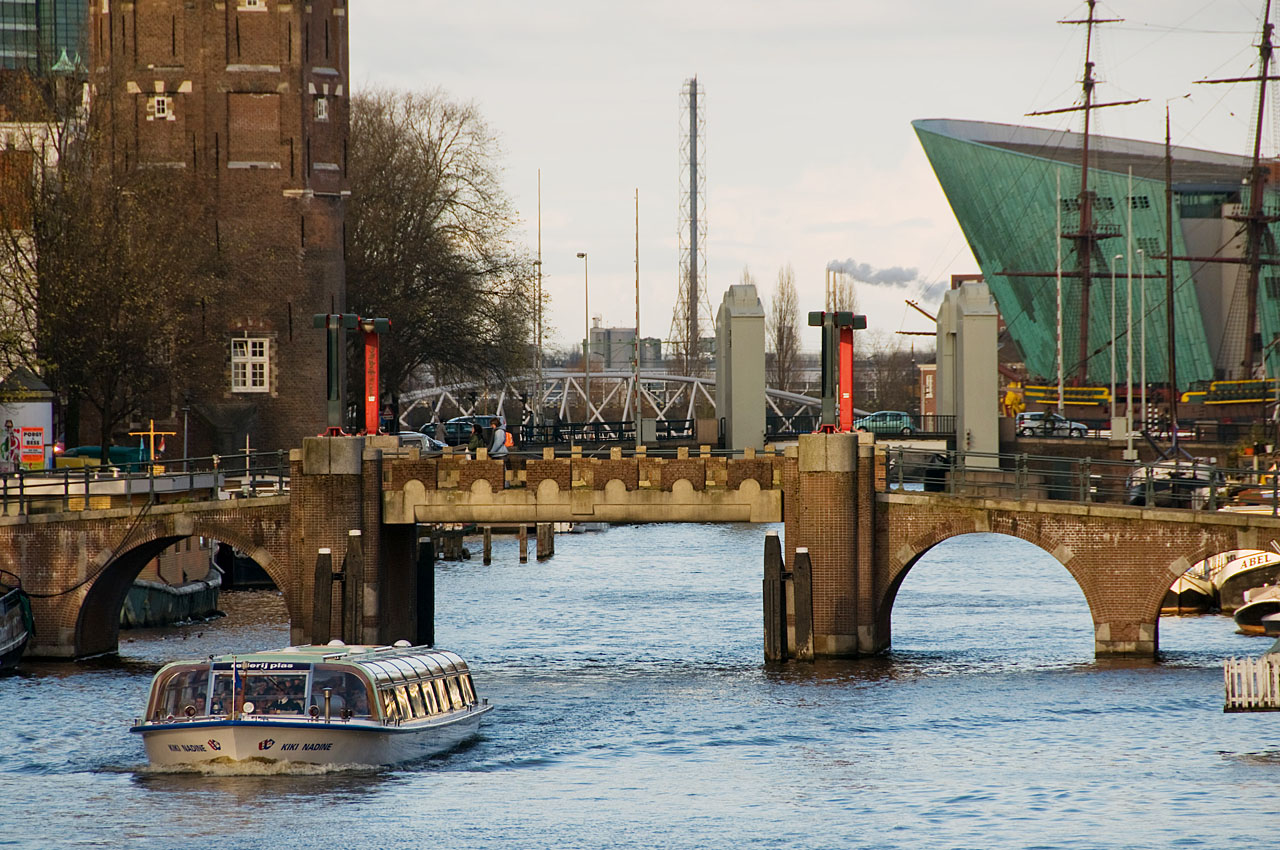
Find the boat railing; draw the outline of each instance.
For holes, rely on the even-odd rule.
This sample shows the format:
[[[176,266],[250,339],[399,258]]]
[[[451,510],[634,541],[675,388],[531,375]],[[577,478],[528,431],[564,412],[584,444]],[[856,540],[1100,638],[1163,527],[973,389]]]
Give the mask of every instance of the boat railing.
[[[1229,658],[1224,661],[1225,712],[1280,711],[1280,654],[1269,654],[1258,658]]]

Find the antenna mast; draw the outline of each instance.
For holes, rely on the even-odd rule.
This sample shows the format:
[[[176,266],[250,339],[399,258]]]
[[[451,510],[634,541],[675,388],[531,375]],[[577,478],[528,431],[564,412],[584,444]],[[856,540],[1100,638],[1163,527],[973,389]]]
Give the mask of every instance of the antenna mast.
[[[700,339],[703,314],[710,316],[710,303],[706,288],[706,261],[705,182],[704,160],[705,140],[704,92],[695,76],[685,81],[681,91],[681,140],[682,178],[680,201],[678,295],[673,315],[670,335],[675,357],[685,375],[698,375],[701,369]]]
[[[1101,239],[1120,236],[1119,228],[1114,225],[1096,225],[1093,219],[1094,194],[1089,188],[1089,151],[1091,114],[1094,109],[1145,102],[1141,99],[1107,103],[1095,103],[1093,99],[1096,82],[1091,54],[1093,29],[1098,24],[1121,22],[1123,18],[1103,19],[1095,17],[1096,0],[1086,0],[1089,15],[1084,20],[1062,20],[1059,24],[1086,25],[1086,43],[1084,69],[1082,81],[1083,105],[1065,108],[1027,113],[1028,116],[1059,114],[1068,112],[1083,111],[1084,115],[1080,190],[1078,195],[1079,225],[1075,232],[1059,234],[1061,238],[1069,239],[1074,243],[1077,262],[1077,272],[1080,282],[1080,322],[1076,384],[1087,384],[1089,353],[1088,338],[1092,277],[1092,263],[1094,248]]]

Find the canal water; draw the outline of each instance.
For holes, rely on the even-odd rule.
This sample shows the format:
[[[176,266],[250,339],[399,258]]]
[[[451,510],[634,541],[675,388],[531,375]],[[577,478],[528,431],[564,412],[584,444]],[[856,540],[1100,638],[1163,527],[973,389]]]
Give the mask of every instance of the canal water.
[[[171,848],[756,848],[1140,848],[1249,846],[1273,838],[1280,805],[1280,714],[1223,715],[1222,658],[1262,654],[1270,640],[1236,635],[1228,618],[1162,619],[1160,663],[1101,663],[1093,659],[1090,617],[1082,595],[1063,567],[1028,543],[994,535],[968,535],[937,546],[906,578],[893,612],[893,651],[875,659],[767,666],[761,663],[761,568],[764,526],[631,526],[556,538],[557,555],[547,563],[518,564],[514,540],[497,539],[491,567],[474,560],[439,566],[437,640],[470,660],[479,692],[497,705],[473,743],[441,757],[394,769],[198,774],[152,772],[128,725],[142,708],[150,675],[166,659],[285,645],[288,633],[280,598],[272,592],[224,594],[225,619],[175,629],[123,632],[120,659],[80,665],[35,664],[0,682],[0,790],[5,801],[0,846]]]

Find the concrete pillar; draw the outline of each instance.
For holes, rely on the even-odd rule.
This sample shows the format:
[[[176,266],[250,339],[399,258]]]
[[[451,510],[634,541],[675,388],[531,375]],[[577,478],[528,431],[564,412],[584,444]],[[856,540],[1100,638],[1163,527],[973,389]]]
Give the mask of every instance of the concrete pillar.
[[[956,445],[958,450],[994,454],[999,450],[998,415],[999,411],[997,357],[998,311],[985,283],[967,282],[945,293],[943,306],[938,315],[938,337],[939,413],[954,413],[956,417]],[[966,466],[997,468],[998,458],[967,458]]]
[[[724,421],[724,448],[737,452],[749,446],[758,449],[763,449],[765,426],[765,346],[764,311],[754,285],[738,284],[728,288],[717,315],[716,417]]]

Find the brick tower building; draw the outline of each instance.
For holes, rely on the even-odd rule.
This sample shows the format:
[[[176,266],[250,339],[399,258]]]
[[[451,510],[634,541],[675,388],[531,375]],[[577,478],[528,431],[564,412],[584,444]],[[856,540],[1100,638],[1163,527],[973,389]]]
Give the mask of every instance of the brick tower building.
[[[312,314],[343,311],[345,298],[343,239],[348,129],[348,37],[346,0],[91,0],[88,21],[92,110],[112,110],[112,155],[118,169],[172,169],[196,176],[210,197],[209,222],[224,264],[226,288],[203,300],[197,321],[204,340],[216,339],[225,357],[202,366],[200,375],[174,377],[170,430],[181,431],[186,407],[190,455],[243,450],[247,438],[255,449],[288,448],[324,430],[326,411],[325,337],[312,327]]]

